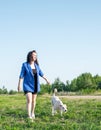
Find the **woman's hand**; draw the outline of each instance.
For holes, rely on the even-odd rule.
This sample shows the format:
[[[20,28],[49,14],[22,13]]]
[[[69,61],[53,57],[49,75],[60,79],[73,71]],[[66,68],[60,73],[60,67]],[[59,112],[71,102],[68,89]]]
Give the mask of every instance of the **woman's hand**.
[[[21,90],[22,79],[23,80],[22,78],[19,78],[18,86],[17,90],[18,88],[18,92],[22,91]]]
[[[18,89],[18,93],[19,92],[21,91],[21,87],[19,85],[17,89]]]
[[[46,77],[44,75],[43,77],[47,83],[49,86],[50,84],[50,83]]]
[[[50,83],[47,79],[46,81],[49,86],[50,84]]]

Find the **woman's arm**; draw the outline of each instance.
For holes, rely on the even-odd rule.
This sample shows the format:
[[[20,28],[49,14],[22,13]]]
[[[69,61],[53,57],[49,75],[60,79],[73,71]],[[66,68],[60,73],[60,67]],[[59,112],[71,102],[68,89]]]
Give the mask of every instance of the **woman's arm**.
[[[50,83],[46,77],[45,76],[44,74],[42,77],[47,83],[47,84],[51,84]]]
[[[17,87],[19,93],[21,91],[21,89],[23,78],[19,78],[18,85],[18,89]]]

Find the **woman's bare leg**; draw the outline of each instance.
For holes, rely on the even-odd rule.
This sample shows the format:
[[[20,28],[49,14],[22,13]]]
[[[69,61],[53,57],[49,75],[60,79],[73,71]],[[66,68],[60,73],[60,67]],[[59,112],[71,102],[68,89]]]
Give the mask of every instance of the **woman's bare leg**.
[[[35,117],[35,115],[34,115],[36,103],[37,94],[32,94],[32,115],[34,119]]]
[[[28,117],[31,117],[31,113],[32,103],[32,93],[28,92],[26,95],[27,104],[26,102],[27,106]]]

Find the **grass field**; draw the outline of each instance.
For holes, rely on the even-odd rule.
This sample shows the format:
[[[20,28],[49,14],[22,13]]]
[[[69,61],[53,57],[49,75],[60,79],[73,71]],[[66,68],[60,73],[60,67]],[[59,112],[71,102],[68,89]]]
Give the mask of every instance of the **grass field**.
[[[62,118],[58,112],[55,116],[53,116],[51,114],[51,102],[50,97],[46,95],[47,96],[38,95],[37,100],[36,109],[35,114],[36,112],[36,118],[33,123],[27,119],[26,104],[26,100],[24,95],[22,94],[19,94],[15,95],[0,95],[0,130],[101,130],[101,99],[87,99],[68,98],[70,99],[63,97],[65,98],[60,97],[63,102],[68,105],[68,112],[63,114]]]

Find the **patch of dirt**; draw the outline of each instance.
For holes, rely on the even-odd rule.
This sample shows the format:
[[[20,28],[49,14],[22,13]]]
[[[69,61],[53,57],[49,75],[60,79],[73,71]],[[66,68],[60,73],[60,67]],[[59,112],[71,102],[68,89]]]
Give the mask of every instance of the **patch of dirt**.
[[[58,96],[61,97],[71,99],[101,99],[101,96],[92,96],[88,95],[84,96],[85,95],[81,96]]]

